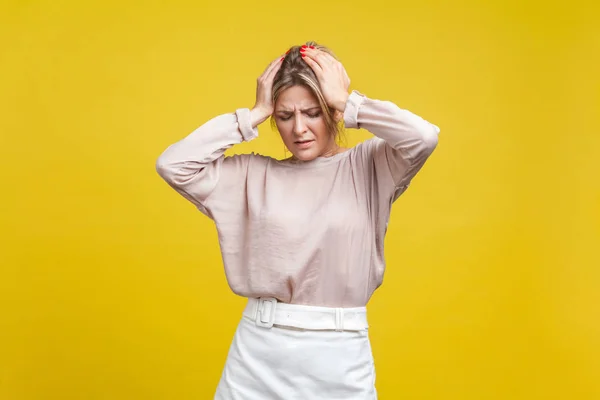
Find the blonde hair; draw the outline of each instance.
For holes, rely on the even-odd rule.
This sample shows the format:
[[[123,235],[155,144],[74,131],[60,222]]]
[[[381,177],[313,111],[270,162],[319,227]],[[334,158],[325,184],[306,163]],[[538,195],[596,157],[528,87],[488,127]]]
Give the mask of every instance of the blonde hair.
[[[282,62],[282,65],[274,78],[272,92],[272,100],[274,105],[281,93],[287,89],[294,86],[300,85],[305,87],[312,92],[318,101],[320,107],[328,130],[337,140],[343,129],[340,123],[336,122],[335,118],[336,110],[327,105],[317,78],[311,67],[303,60],[300,52],[301,46],[294,46],[289,49]],[[311,46],[322,51],[326,52],[336,58],[335,54],[331,50],[324,46],[320,45],[313,41],[309,41],[304,45]],[[271,127],[276,128],[275,120],[271,115]]]

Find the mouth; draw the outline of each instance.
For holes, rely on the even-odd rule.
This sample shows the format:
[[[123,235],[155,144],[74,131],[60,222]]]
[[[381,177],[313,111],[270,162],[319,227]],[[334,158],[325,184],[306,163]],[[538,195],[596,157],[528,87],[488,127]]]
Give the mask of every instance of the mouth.
[[[311,146],[314,141],[315,140],[300,140],[293,142],[300,148],[307,148]]]

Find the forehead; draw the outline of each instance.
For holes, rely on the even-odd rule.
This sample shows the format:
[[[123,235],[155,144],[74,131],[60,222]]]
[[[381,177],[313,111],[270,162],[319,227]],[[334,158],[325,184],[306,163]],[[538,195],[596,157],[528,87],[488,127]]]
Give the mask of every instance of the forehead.
[[[289,88],[281,92],[274,107],[278,110],[288,110],[305,109],[315,107],[319,107],[318,101],[314,94],[310,90],[304,86],[297,85]]]

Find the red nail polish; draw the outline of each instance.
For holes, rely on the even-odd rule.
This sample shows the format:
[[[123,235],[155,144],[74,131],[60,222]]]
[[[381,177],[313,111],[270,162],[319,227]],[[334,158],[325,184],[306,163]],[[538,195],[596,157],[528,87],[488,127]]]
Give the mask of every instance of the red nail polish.
[[[312,45],[308,47],[311,49],[313,49],[316,48]]]
[[[284,60],[284,57],[283,57],[279,60],[282,61]]]
[[[308,46],[304,45],[303,45],[302,44],[301,49],[304,49]]]

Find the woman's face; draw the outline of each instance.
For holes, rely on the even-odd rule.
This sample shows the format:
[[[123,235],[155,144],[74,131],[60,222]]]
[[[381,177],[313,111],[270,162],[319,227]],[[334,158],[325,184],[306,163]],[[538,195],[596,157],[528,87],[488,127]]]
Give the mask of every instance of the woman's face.
[[[298,84],[281,92],[274,107],[274,116],[276,124],[285,145],[297,160],[309,161],[317,157],[330,155],[334,154],[336,147],[334,136],[329,133],[317,99],[309,89]]]

